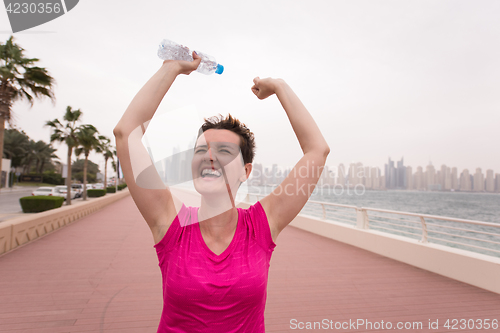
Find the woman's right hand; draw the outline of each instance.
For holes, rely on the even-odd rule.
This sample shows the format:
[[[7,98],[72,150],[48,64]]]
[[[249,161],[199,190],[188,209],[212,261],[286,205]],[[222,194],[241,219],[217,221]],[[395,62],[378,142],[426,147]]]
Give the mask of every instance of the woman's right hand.
[[[162,63],[165,65],[167,64],[169,65],[174,67],[177,74],[183,74],[188,75],[193,71],[195,71],[198,67],[201,61],[201,57],[193,51],[193,61],[175,60],[166,60]]]

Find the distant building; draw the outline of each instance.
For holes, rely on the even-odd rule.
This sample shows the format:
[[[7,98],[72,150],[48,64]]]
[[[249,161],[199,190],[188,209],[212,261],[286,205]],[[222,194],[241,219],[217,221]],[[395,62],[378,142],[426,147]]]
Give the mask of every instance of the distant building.
[[[249,185],[252,185],[257,186],[262,185],[263,173],[263,169],[262,164],[258,163],[254,163],[253,166],[251,176],[249,180]]]
[[[394,162],[392,161],[390,157],[389,156],[388,162],[385,166],[384,174],[385,180],[385,188],[390,189],[392,189],[396,187],[396,171],[394,166]]]
[[[494,192],[495,190],[495,183],[493,170],[489,169],[486,172],[486,181],[485,179],[486,187],[486,192]]]
[[[346,183],[346,176],[345,166],[341,163],[340,165],[339,163],[338,171],[337,184],[344,186]]]
[[[406,171],[406,167],[404,165],[403,156],[400,161],[397,162],[396,177],[396,188],[401,189],[406,189],[407,187]]]
[[[380,189],[382,190],[386,190],[385,183],[386,183],[385,180],[385,176],[381,176],[380,179]]]
[[[412,167],[411,166],[407,166],[405,171],[406,173],[406,189],[411,190],[415,189],[414,188],[414,183],[412,171]]]
[[[420,165],[419,167],[418,165],[417,170],[414,175],[414,188],[417,190],[424,190],[425,188],[424,176],[423,169]]]
[[[461,174],[460,179],[460,190],[463,191],[470,191],[472,190],[471,177],[470,177],[468,169],[464,169]]]
[[[334,185],[334,179],[335,173],[334,175],[333,171],[329,170],[328,166],[325,165],[320,176],[318,180],[318,185],[321,186],[330,186]]]
[[[455,190],[459,190],[458,177],[457,168],[455,167],[454,166],[451,170],[451,189]]]
[[[372,185],[372,188],[375,190],[381,189],[381,173],[379,168],[377,167],[372,167],[370,171],[370,177]]]
[[[365,166],[363,170],[362,184],[368,189],[372,189],[373,188],[371,176],[370,178],[370,168],[369,166]]]
[[[407,186],[406,168],[404,165],[404,161],[403,157],[397,162],[397,166],[395,167],[394,163],[389,156],[388,162],[385,166],[384,174],[385,178],[385,187],[388,189],[405,189]]]
[[[358,162],[359,163],[351,163],[350,166],[349,170],[348,175],[349,186],[352,187],[363,184],[363,180],[364,172],[363,164]]]
[[[436,189],[435,184],[436,186],[436,174],[435,169],[431,162],[429,162],[429,164],[426,168],[425,187],[428,190],[434,190]]]
[[[473,190],[476,192],[483,192],[484,190],[484,176],[481,170],[481,168],[477,168],[476,171],[476,173],[474,175],[474,179]]]

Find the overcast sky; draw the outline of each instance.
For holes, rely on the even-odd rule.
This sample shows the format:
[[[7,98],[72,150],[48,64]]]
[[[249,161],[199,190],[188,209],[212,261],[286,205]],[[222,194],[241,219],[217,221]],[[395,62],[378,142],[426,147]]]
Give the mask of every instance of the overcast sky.
[[[474,170],[479,167],[500,173],[499,143],[500,139],[500,1],[338,1],[334,0],[316,1],[173,1],[83,0],[72,10],[56,20],[14,35],[17,43],[26,49],[26,56],[38,58],[56,80],[56,103],[40,102],[30,109],[26,103],[16,103],[13,108],[16,124],[35,140],[49,141],[50,129],[42,127],[45,121],[62,117],[67,106],[82,110],[84,123],[94,124],[101,133],[114,139],[112,131],[133,97],[162,64],[156,53],[160,40],[167,38],[214,56],[226,68],[222,75],[191,74],[177,79],[160,107],[164,112],[187,106],[203,117],[230,113],[240,119],[255,133],[257,148],[255,163],[293,166],[301,156],[301,150],[285,113],[275,96],[260,102],[250,91],[255,76],[283,78],[299,96],[319,126],[331,149],[327,164],[333,167],[341,163],[361,162],[365,165],[382,167],[390,156],[394,161],[404,157],[406,166],[426,166],[430,160],[438,168],[443,164]],[[0,12],[0,39],[4,42],[11,36],[11,30],[6,12],[3,8]],[[65,163],[66,148],[56,144],[59,155]],[[91,157],[103,167],[103,157]]]

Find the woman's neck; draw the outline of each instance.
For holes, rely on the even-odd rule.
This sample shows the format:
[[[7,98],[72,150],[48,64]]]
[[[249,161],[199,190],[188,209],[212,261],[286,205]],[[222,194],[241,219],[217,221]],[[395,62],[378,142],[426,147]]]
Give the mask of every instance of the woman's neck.
[[[212,196],[208,198],[204,196],[201,197],[201,204],[198,213],[198,220],[200,223],[200,227],[204,234],[209,236],[214,239],[223,239],[234,234],[238,220],[238,213],[237,209],[234,205],[234,199],[231,203],[229,196],[228,198],[227,193],[223,198],[219,197],[214,197]]]

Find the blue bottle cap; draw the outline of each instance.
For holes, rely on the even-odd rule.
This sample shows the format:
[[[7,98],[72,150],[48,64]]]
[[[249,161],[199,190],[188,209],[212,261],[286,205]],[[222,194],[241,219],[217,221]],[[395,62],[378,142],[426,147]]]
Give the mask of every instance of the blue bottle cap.
[[[215,72],[217,74],[222,74],[224,70],[224,67],[222,65],[218,64]]]

